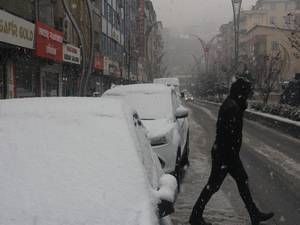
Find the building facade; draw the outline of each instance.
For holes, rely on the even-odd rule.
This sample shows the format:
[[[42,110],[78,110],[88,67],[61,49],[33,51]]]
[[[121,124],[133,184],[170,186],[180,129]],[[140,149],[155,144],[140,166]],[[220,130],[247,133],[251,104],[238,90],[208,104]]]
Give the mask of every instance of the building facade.
[[[51,96],[65,96],[92,95],[96,93],[102,93],[114,84],[141,82],[145,69],[145,15],[146,7],[145,0],[58,0],[54,1],[44,0],[25,1],[19,0],[12,0],[8,1],[0,0],[0,98]]]

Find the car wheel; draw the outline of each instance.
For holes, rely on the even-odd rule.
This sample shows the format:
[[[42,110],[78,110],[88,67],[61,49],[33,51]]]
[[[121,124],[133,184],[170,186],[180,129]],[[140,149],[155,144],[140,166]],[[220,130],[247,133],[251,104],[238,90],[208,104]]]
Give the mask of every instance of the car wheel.
[[[178,193],[180,190],[181,174],[181,151],[179,148],[177,153],[176,160],[174,175],[176,177],[178,189]]]
[[[189,158],[190,149],[189,144],[189,133],[188,131],[187,138],[187,139],[185,147],[184,154],[182,158],[181,165],[183,169],[184,166],[188,166],[190,165]]]

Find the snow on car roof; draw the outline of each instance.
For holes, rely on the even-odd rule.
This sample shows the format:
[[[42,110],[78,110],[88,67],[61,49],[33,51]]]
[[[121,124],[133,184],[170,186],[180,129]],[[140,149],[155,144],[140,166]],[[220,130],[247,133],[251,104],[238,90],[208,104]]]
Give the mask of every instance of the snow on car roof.
[[[159,83],[161,84],[170,85],[179,86],[179,79],[177,78],[157,78],[156,80],[155,78],[153,82],[155,83]]]
[[[155,84],[152,83],[148,84],[141,84],[123,85],[117,86],[105,92],[104,95],[124,95],[138,93],[152,94],[153,93],[162,93],[169,92],[173,89],[170,87],[166,87],[165,85],[159,84]]]
[[[88,98],[38,98],[34,99],[17,99],[0,101],[0,181],[0,224],[12,225],[31,224],[47,225],[54,224],[117,225],[148,224],[155,219],[153,207],[151,212],[151,206],[154,202],[150,193],[144,171],[138,156],[128,124],[130,117],[126,118],[126,108],[120,100],[112,99]]]
[[[117,86],[107,91],[103,95],[103,97],[122,98],[131,105],[134,109],[136,109],[141,119],[151,119],[172,118],[172,110],[173,110],[172,106],[171,91],[174,89],[161,84],[156,84],[150,83],[152,84],[137,84],[121,86]]]

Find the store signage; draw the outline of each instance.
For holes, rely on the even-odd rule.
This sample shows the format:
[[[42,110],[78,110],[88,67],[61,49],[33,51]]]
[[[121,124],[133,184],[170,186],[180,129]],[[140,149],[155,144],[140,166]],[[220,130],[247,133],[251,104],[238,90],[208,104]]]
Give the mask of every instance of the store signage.
[[[25,20],[21,18],[10,14],[2,10],[0,10],[0,42],[3,42],[31,49],[34,49],[34,37],[35,25],[32,23]]]
[[[105,69],[104,68],[103,56],[101,56],[101,54],[97,52],[96,52],[94,56],[94,69],[101,70]]]
[[[51,27],[38,21],[36,23],[36,55],[45,58],[51,59],[60,62],[63,60],[63,33],[59,31],[58,31]]]
[[[80,60],[81,56],[80,50],[79,48],[69,44],[63,44],[63,61],[76,64],[80,64]]]

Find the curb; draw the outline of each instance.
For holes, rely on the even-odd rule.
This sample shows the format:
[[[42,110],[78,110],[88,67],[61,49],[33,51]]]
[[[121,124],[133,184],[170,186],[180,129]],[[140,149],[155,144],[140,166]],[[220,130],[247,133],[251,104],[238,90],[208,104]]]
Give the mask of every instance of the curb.
[[[275,129],[285,134],[287,134],[293,137],[300,139],[300,122],[294,121],[288,119],[273,115],[251,110],[246,110],[245,113],[245,118],[259,123],[268,127],[271,128]],[[222,104],[218,103],[212,102],[200,100],[199,100],[196,102],[203,103],[204,103],[216,106],[220,106]]]

